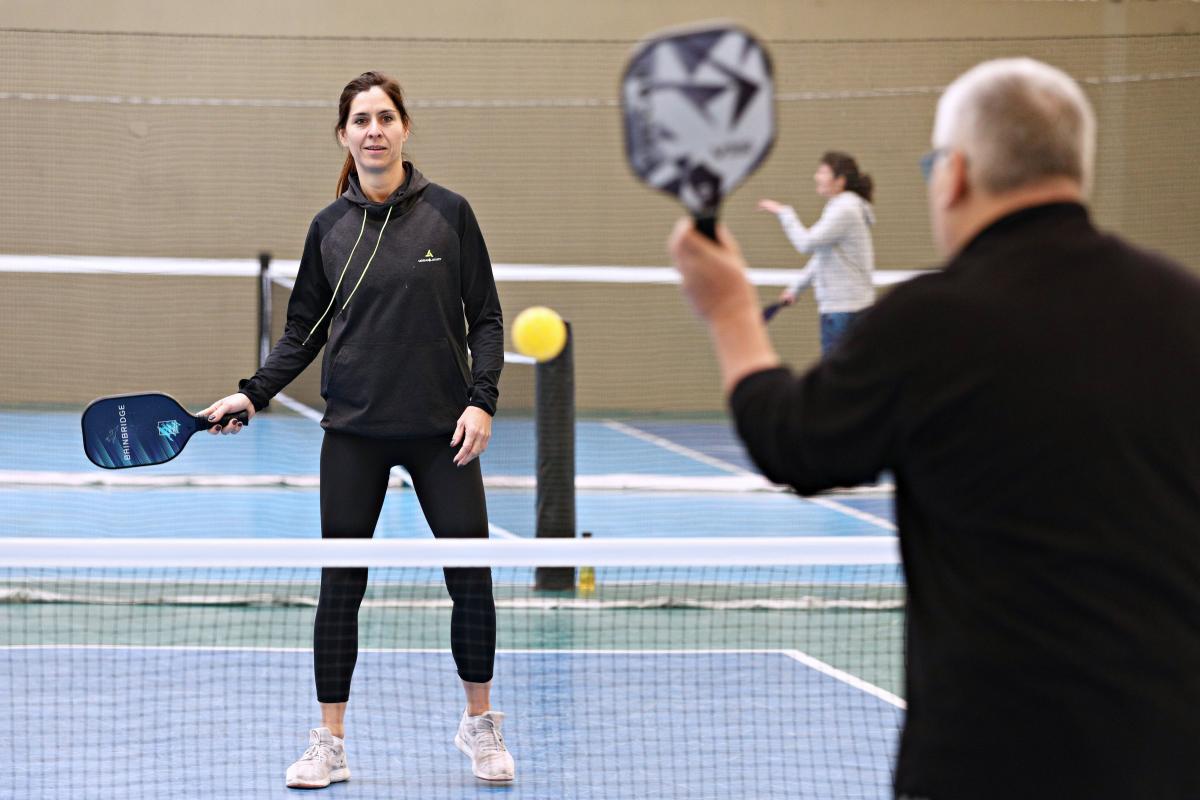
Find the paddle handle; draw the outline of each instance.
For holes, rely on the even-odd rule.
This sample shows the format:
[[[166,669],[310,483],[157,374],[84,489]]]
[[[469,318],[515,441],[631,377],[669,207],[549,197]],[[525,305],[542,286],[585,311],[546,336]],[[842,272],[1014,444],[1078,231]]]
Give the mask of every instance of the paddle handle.
[[[232,421],[237,420],[244,426],[249,424],[249,415],[247,411],[243,410],[233,414],[228,414],[224,416],[218,421],[210,421],[205,417],[201,415],[194,416],[197,430],[207,430],[215,426],[223,427]]]
[[[696,229],[702,234],[711,240],[717,242],[716,229],[716,215],[710,215],[700,216],[698,215],[694,217]]]
[[[763,308],[763,316],[764,322],[769,322],[785,305],[781,300],[768,305]]]

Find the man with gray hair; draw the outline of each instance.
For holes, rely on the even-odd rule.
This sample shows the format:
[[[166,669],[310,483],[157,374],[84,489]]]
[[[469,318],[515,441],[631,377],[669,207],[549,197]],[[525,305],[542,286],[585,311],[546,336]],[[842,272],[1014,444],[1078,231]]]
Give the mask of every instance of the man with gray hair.
[[[739,432],[763,474],[804,494],[870,481],[884,469],[894,472],[900,542],[907,579],[907,717],[894,778],[897,796],[932,800],[1200,798],[1200,327],[1200,280],[1179,265],[1095,229],[1083,202],[1091,177],[1095,135],[1093,111],[1079,87],[1061,71],[1025,58],[982,63],[953,82],[939,101],[931,151],[923,160],[935,243],[947,260],[945,269],[897,287],[862,318],[830,356],[799,377],[781,366],[765,331],[737,243],[724,229],[713,244],[681,220],[669,243],[692,305],[708,324]]]

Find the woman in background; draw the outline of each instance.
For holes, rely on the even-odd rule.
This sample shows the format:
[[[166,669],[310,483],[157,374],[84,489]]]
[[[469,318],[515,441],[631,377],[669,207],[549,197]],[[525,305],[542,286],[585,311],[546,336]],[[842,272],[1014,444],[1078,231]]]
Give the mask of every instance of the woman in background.
[[[801,291],[812,282],[819,311],[822,355],[828,354],[860,313],[875,301],[873,279],[874,255],[871,231],[875,218],[872,203],[873,183],[869,175],[861,173],[854,158],[844,152],[830,151],[823,155],[813,177],[817,194],[828,200],[817,223],[807,228],[800,222],[793,208],[770,199],[760,200],[758,207],[777,216],[785,233],[797,251],[813,256],[793,283],[782,292],[779,299],[785,305],[792,305]]]

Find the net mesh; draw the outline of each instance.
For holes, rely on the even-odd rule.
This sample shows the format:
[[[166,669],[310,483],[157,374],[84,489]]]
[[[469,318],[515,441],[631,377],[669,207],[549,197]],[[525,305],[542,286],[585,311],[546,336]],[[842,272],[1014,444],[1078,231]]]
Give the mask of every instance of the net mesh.
[[[195,411],[233,390],[238,378],[253,373],[258,355],[257,262],[25,257],[0,257],[0,294],[19,318],[4,357],[18,363],[3,388],[11,405],[0,414],[0,488],[11,502],[1,524],[11,535],[120,535],[129,528],[182,536],[319,535],[317,468],[322,437],[319,359],[237,437],[216,440],[200,435],[176,460],[149,470],[101,471],[86,462],[79,446],[78,410],[95,396],[164,388]],[[504,304],[519,308],[523,298],[550,298],[572,322],[578,420],[542,445],[576,474],[578,530],[612,535],[683,535],[876,533],[893,529],[887,483],[852,498],[821,498],[801,504],[756,473],[722,413],[689,407],[689,398],[720,398],[715,374],[697,370],[672,347],[638,349],[640,334],[634,325],[607,325],[599,317],[607,308],[620,315],[645,305],[647,294],[681,312],[671,342],[691,337],[696,324],[678,300],[674,272],[668,269],[527,267],[501,264],[495,267]],[[510,354],[501,379],[501,401],[483,467],[494,534],[534,535],[538,425],[534,410],[535,366]],[[429,529],[410,493],[397,493],[386,500],[378,536],[412,535]],[[281,333],[294,263],[272,263],[266,300],[273,326],[269,342]],[[155,499],[130,511],[123,494],[102,489],[154,488]],[[779,288],[776,274],[755,274],[766,293]],[[397,473],[392,486],[405,487],[405,476]]]
[[[16,316],[4,358],[16,363],[2,387],[9,405],[0,411],[0,496],[4,502],[0,531],[9,536],[127,535],[320,537],[318,472],[322,434],[317,361],[237,437],[196,436],[177,460],[147,470],[96,470],[85,459],[79,443],[79,411],[95,396],[163,388],[195,411],[233,390],[238,378],[253,373],[258,355],[258,262],[26,257],[0,257],[0,299]],[[890,488],[885,482],[850,495],[801,501],[758,476],[722,413],[690,409],[681,396],[720,398],[715,375],[698,374],[673,348],[641,348],[639,359],[626,356],[639,348],[639,333],[633,324],[606,325],[598,318],[607,308],[620,315],[645,306],[647,294],[681,312],[672,342],[691,336],[696,324],[679,301],[671,270],[626,268],[590,269],[497,265],[498,284],[506,307],[520,307],[522,298],[550,298],[572,322],[578,418],[542,445],[569,475],[555,497],[565,503],[573,485],[578,496],[563,532],[592,532],[601,537],[879,534],[893,531]],[[509,358],[501,380],[501,400],[490,445],[482,457],[491,533],[505,538],[538,534],[537,421],[533,408],[536,366]],[[376,531],[381,538],[429,535],[429,527],[403,472],[395,473]],[[273,263],[266,300],[273,309],[274,340],[282,329],[293,263]],[[778,276],[755,274],[766,293],[778,289]]]
[[[518,767],[514,791],[527,798],[677,797],[880,798],[889,795],[891,757],[902,712],[899,663],[904,601],[894,541],[785,543],[742,539],[662,542],[352,542],[335,553],[320,542],[222,540],[200,548],[176,541],[11,540],[0,581],[0,697],[13,712],[15,778],[32,797],[177,794],[182,776],[220,764],[220,780],[205,779],[206,797],[284,797],[283,770],[301,754],[315,717],[312,640],[322,564],[369,565],[370,583],[358,619],[358,652],[347,718],[347,752],[356,797],[461,798],[482,790],[452,740],[464,703],[449,649],[451,607],[438,565],[492,564],[498,628],[493,705],[507,715],[503,730]],[[595,584],[558,594],[530,591],[533,568],[542,564],[587,566]]]

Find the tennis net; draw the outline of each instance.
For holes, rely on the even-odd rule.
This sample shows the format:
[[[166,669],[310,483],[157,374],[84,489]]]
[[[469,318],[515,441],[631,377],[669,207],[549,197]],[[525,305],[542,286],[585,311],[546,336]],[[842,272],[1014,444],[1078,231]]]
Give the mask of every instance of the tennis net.
[[[321,567],[369,566],[370,580],[359,618],[359,652],[347,718],[347,750],[356,798],[458,798],[496,791],[478,784],[452,740],[464,704],[449,647],[451,609],[439,566],[492,566],[498,640],[492,703],[507,715],[503,732],[518,765],[512,795],[523,798],[882,798],[890,796],[891,763],[904,703],[900,696],[904,593],[894,538],[578,541],[8,540],[0,580],[0,700],[11,712],[10,781],[30,797],[168,797],[201,785],[205,798],[285,797],[284,770],[300,754],[317,719],[311,646]],[[575,590],[543,593],[529,589],[536,566],[578,568]]]
[[[7,332],[0,429],[0,537],[319,537],[320,400],[315,368],[288,387],[289,403],[280,398],[237,437],[197,436],[177,460],[140,470],[100,470],[87,463],[79,442],[79,414],[86,402],[99,395],[148,390],[166,390],[195,411],[233,389],[238,378],[252,373],[259,357],[261,276],[258,260],[222,261],[86,258],[0,257],[0,328]],[[874,535],[894,533],[892,499],[887,487],[801,501],[757,475],[722,412],[697,410],[691,402],[720,402],[719,386],[703,389],[711,370],[702,331],[679,298],[673,271],[667,269],[530,267],[500,264],[496,269],[501,297],[510,314],[537,301],[557,307],[573,324],[576,420],[546,436],[540,429],[546,415],[534,409],[537,367],[517,362],[506,363],[492,441],[482,460],[491,536],[505,538],[594,533],[597,538]],[[374,535],[382,539],[430,536],[419,502],[401,474],[395,475]],[[275,262],[264,298],[276,307],[275,326],[284,321],[289,263]],[[814,320],[799,316],[771,323],[780,339],[817,327]],[[636,318],[658,313],[656,347],[644,342]],[[539,445],[558,459],[552,482],[537,470]],[[550,409],[559,416],[575,414],[568,402]],[[704,350],[704,359],[680,357],[690,347]],[[760,277],[765,300],[779,288]]]

